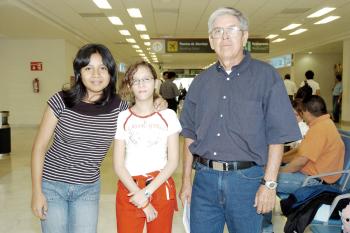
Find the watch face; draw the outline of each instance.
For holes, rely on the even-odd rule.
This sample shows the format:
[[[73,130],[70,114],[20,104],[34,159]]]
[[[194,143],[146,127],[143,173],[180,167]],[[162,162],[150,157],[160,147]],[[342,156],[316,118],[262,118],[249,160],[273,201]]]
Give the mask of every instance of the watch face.
[[[267,180],[266,185],[269,189],[275,189],[277,187],[277,183],[273,181],[268,181]]]

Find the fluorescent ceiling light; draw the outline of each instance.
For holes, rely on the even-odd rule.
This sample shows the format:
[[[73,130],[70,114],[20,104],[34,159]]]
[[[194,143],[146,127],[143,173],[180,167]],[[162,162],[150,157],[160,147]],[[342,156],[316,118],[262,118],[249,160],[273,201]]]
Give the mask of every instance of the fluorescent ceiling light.
[[[319,21],[314,23],[315,24],[325,24],[337,19],[341,17],[339,16],[329,16]]]
[[[139,49],[137,49],[136,52],[141,53],[143,53],[143,50]]]
[[[306,17],[309,18],[314,18],[319,17],[328,13],[336,9],[336,8],[329,7],[325,7],[321,9]]]
[[[108,18],[112,24],[117,25],[123,25],[123,24],[119,17],[113,16],[109,17]]]
[[[148,34],[141,34],[140,37],[145,40],[149,40],[150,38]]]
[[[271,42],[273,43],[281,42],[287,39],[283,38],[279,38],[274,40]]]
[[[151,48],[146,48],[147,50],[151,50]],[[149,42],[144,42],[147,43],[151,43]]]
[[[147,56],[143,53],[138,54],[142,57],[143,57]]]
[[[119,30],[120,34],[126,36],[127,36],[131,35],[129,31],[127,30]]]
[[[131,38],[127,38],[126,41],[130,43],[136,43],[135,39]]]
[[[308,29],[301,28],[299,29],[298,29],[295,31],[289,34],[290,35],[297,35],[302,33],[308,30]]]
[[[135,24],[135,28],[139,31],[147,31],[146,26],[143,24]]]
[[[112,8],[108,2],[107,0],[93,0],[93,1],[97,6],[98,7],[102,9],[112,9]]]
[[[302,24],[291,24],[281,29],[282,30],[291,30],[300,26]]]
[[[266,37],[264,38],[267,39],[272,39],[278,36],[278,34],[271,34]]]
[[[146,46],[150,46],[151,44],[151,42],[144,42],[145,47]]]
[[[139,49],[140,48],[139,45],[132,45],[132,48]]]
[[[140,12],[139,8],[128,8],[127,10],[130,16],[130,17],[135,18],[142,18],[141,12]]]
[[[307,53],[311,55],[312,53],[312,51],[310,51]]]

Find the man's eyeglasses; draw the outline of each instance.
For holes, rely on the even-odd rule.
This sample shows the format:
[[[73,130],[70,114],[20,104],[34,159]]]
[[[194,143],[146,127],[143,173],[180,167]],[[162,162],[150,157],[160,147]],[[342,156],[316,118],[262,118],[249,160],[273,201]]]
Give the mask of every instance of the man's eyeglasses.
[[[236,26],[232,26],[234,27],[229,27],[225,28],[221,27],[214,28],[210,33],[212,38],[214,39],[218,39],[223,37],[222,36],[226,33],[226,36],[231,37],[238,36],[242,30],[238,27]]]
[[[146,78],[142,79],[133,79],[131,82],[131,84],[132,86],[139,85],[142,83],[142,84],[146,84],[150,83],[153,79],[154,78]]]

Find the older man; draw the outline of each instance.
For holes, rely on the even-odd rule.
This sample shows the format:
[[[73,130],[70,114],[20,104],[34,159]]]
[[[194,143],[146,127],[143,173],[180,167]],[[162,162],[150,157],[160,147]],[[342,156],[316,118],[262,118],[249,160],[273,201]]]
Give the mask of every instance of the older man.
[[[282,156],[284,143],[300,139],[300,133],[283,82],[274,68],[263,62],[251,58],[248,52],[243,51],[248,38],[248,23],[246,17],[238,10],[231,8],[221,8],[213,12],[208,21],[210,44],[217,54],[218,62],[210,67],[195,78],[189,89],[180,119],[183,127],[182,134],[185,138],[184,149],[184,164],[182,186],[180,193],[180,199],[191,203],[191,217],[190,221],[191,233],[215,233],[222,232],[226,222],[229,232],[250,233],[260,233],[262,228],[262,214],[270,211],[274,207],[277,183],[277,176]],[[192,164],[197,171],[192,185],[191,179]]]

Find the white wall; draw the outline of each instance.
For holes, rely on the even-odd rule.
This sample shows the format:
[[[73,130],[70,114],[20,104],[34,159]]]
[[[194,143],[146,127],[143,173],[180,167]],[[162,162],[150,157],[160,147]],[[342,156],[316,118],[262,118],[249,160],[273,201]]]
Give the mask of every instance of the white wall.
[[[9,122],[11,127],[22,126],[35,126],[39,124],[42,115],[45,108],[47,99],[54,93],[62,89],[63,84],[69,81],[68,77],[72,74],[71,70],[68,71],[68,64],[67,57],[71,56],[72,52],[67,52],[75,49],[72,45],[67,45],[65,41],[60,39],[52,40],[14,40],[0,39],[0,70],[2,71],[0,77],[0,110],[6,110],[10,111]],[[43,62],[43,71],[30,71],[30,61],[39,61]],[[32,80],[37,77],[40,81],[40,93],[33,93]]]
[[[292,68],[292,78],[296,83],[298,87],[302,81],[305,80],[305,72],[308,70],[312,70],[315,74],[314,80],[318,82],[320,85],[321,96],[325,99],[327,107],[328,112],[332,112],[332,90],[334,83],[335,77],[334,68],[333,70],[335,64],[340,63],[342,64],[342,54],[300,54],[296,53],[294,56],[294,65]]]

